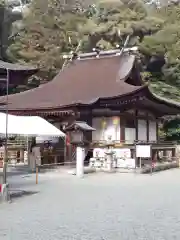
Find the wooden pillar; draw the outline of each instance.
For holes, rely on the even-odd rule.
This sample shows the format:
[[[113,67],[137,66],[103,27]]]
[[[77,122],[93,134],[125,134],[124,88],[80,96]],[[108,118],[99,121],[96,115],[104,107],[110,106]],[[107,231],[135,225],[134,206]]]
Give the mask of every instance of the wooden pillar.
[[[156,119],[156,140],[158,143],[159,139],[159,132],[158,119]]]
[[[20,149],[20,162],[24,162],[24,149]]]
[[[86,123],[93,127],[92,125],[93,121],[92,115],[92,111],[90,111],[87,118],[86,117],[85,122],[88,122]],[[87,134],[87,140],[90,142],[92,142],[92,131],[89,131]]]
[[[148,113],[146,116],[146,130],[147,142],[149,142],[149,122]]]
[[[158,154],[158,150],[154,149],[152,152],[152,159],[155,164],[157,161]]]
[[[93,119],[93,117],[92,110],[87,110],[89,111],[80,111],[80,114],[78,119],[79,121],[83,121],[87,123],[89,125],[93,127],[92,125]],[[90,142],[92,142],[92,131],[89,131],[85,133],[86,139]]]
[[[121,118],[120,116],[120,124],[119,122],[120,126],[120,142],[125,143],[125,119],[123,115]]]
[[[168,159],[168,150],[163,150],[163,158],[166,162]]]
[[[135,120],[136,134],[136,141],[138,141],[138,111],[136,109],[135,114]]]
[[[172,161],[175,161],[176,159],[176,148],[173,148],[172,151]]]

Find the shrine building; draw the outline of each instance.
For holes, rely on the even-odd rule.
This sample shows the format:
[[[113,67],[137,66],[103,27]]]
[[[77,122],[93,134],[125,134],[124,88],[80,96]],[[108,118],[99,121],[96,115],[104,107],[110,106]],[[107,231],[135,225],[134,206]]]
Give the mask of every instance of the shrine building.
[[[80,54],[75,57],[69,56],[70,59],[66,65],[53,80],[38,87],[21,93],[9,95],[8,109],[10,113],[20,115],[38,115],[47,119],[58,127],[63,129],[75,121],[82,121],[86,123],[97,130],[86,136],[90,142],[98,142],[106,140],[110,135],[112,140],[120,143],[126,145],[134,144],[135,141],[153,142],[158,143],[158,124],[161,118],[166,115],[175,115],[180,113],[180,104],[160,97],[154,94],[150,89],[148,84],[143,82],[136,57],[131,52],[125,51],[122,54],[120,50],[113,50],[111,51],[103,51],[98,53],[94,52],[85,54]],[[0,104],[5,104],[1,108],[3,112],[6,104],[6,97],[0,97]]]

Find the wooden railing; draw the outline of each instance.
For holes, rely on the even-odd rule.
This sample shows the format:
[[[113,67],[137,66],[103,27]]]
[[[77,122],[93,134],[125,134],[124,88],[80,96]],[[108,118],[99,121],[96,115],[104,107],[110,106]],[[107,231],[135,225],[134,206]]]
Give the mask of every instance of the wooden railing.
[[[175,145],[178,143],[175,141],[161,141],[163,140],[157,141],[149,141],[137,140],[135,141],[131,140],[133,141],[124,140],[126,141],[114,140],[110,142],[112,143],[112,145],[118,146],[122,147],[120,146],[125,146],[139,144],[143,144],[160,145]],[[102,140],[98,140],[100,141],[93,141],[91,142],[91,146],[97,145],[101,145],[103,146],[107,145],[108,141]]]

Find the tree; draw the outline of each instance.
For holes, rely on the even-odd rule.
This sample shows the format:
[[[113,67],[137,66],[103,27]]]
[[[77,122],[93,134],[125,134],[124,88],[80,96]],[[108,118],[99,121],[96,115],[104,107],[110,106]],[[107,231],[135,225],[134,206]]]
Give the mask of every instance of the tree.
[[[163,128],[165,139],[169,141],[178,141],[179,143],[180,139],[180,120],[178,116],[177,118],[173,119],[166,120],[163,125]]]
[[[143,2],[135,0],[125,0],[119,1],[115,0],[113,1],[101,1],[97,3],[95,8],[96,12],[88,20],[86,25],[84,29],[82,29],[83,33],[86,37],[88,44],[85,50],[90,50],[97,45],[97,46],[101,46],[104,48],[114,48],[118,44],[122,45],[129,34],[131,37],[130,45],[136,45],[143,40],[144,36],[148,34],[148,35],[157,31],[161,28],[164,22],[163,20],[156,17],[151,17],[148,13],[147,9]]]
[[[19,34],[16,38],[14,43],[9,47],[8,51],[8,55],[13,61],[17,61],[23,63],[25,62],[30,64],[35,65],[41,69],[40,77],[46,80],[52,79],[52,78],[62,66],[63,62],[63,54],[74,50],[77,46],[81,37],[79,29],[80,25],[85,24],[86,20],[86,14],[85,16],[84,6],[76,1],[72,0],[63,1],[57,0],[34,0],[30,6],[29,13],[24,17],[23,22],[23,29],[20,30]]]
[[[11,5],[8,5],[6,1],[1,0],[0,3],[0,58],[4,60],[7,60],[8,58],[6,52],[7,49],[10,41],[11,31],[13,22],[14,22],[22,18],[22,17],[21,13],[13,12],[12,9]]]
[[[161,59],[164,58],[164,63],[158,71],[151,74],[151,81],[153,81],[152,85],[154,90],[159,94],[167,96],[174,99],[179,100],[180,98],[179,87],[180,89],[180,58],[179,60],[180,52],[180,4],[171,4],[171,5],[163,7],[155,11],[154,10],[154,14],[159,16],[165,22],[161,30],[152,35],[145,37],[143,41],[140,45],[140,49],[145,59],[149,59],[153,57],[157,58],[161,57]]]

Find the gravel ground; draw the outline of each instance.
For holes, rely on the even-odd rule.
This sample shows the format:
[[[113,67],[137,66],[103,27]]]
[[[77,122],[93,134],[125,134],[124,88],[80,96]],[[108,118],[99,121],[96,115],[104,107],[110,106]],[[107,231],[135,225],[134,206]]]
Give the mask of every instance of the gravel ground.
[[[128,174],[101,174],[101,173],[85,176],[85,179],[78,179],[74,176],[52,173],[41,174],[39,180],[39,184],[35,186],[35,175],[23,176],[14,176],[9,179],[10,184],[13,189],[22,189],[36,192],[38,193],[14,199],[11,204],[4,204],[0,205],[0,240],[102,240],[166,240],[180,239],[180,170],[176,169],[159,173],[152,176],[148,175]]]

